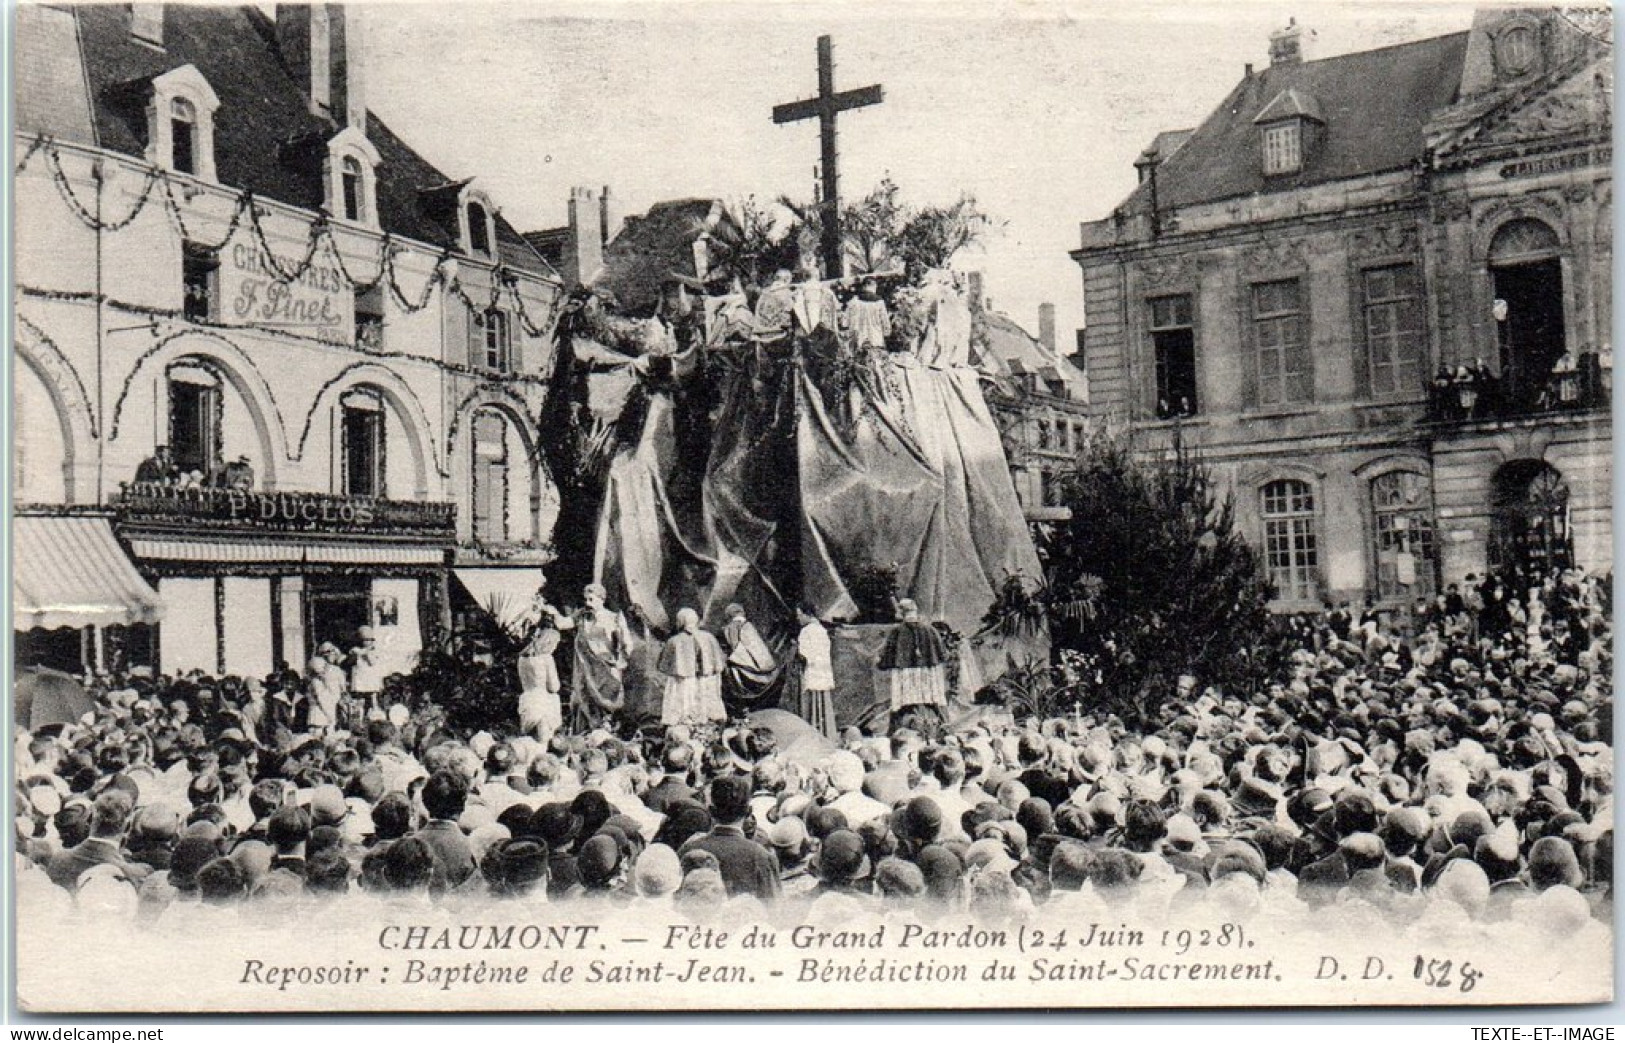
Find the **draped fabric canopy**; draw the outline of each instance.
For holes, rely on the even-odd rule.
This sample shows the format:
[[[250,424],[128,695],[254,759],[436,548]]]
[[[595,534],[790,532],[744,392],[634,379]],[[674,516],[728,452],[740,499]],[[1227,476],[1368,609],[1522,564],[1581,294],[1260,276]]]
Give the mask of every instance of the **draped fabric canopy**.
[[[969,316],[956,293],[927,286],[923,323],[913,351],[866,351],[842,346],[827,328],[770,342],[710,346],[720,365],[696,367],[689,380],[649,386],[648,408],[640,439],[614,458],[597,536],[595,570],[614,603],[629,605],[653,628],[667,630],[678,607],[692,606],[715,628],[727,603],[740,602],[773,642],[792,632],[798,602],[824,618],[854,617],[859,609],[855,589],[874,568],[895,568],[899,593],[918,602],[923,620],[946,622],[962,635],[974,634],[1007,574],[1039,575],[1039,565],[996,429],[969,361]]]

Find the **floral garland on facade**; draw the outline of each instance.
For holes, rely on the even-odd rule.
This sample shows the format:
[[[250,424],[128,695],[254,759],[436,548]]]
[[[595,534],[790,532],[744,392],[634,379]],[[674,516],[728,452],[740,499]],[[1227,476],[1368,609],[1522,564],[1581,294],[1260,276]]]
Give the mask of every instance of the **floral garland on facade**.
[[[62,168],[62,153],[49,136],[36,136],[13,171],[20,175],[42,151],[59,194],[78,221],[96,232],[118,231],[135,222],[162,185],[164,205],[182,240],[213,253],[225,248],[237,234],[246,214],[251,224],[258,247],[277,282],[296,283],[315,262],[325,240],[342,278],[354,292],[366,294],[383,282],[398,305],[410,315],[429,307],[436,286],[444,286],[477,318],[499,306],[504,296],[510,296],[524,333],[531,338],[551,338],[561,310],[554,306],[544,322],[535,321],[520,290],[518,275],[502,264],[493,268],[490,301],[483,305],[473,299],[446,270],[455,257],[450,245],[442,249],[432,272],[419,293],[408,293],[400,284],[396,257],[407,249],[386,231],[379,245],[378,274],[369,280],[358,280],[346,264],[327,215],[322,211],[311,221],[303,255],[296,263],[285,260],[272,249],[262,219],[268,213],[258,205],[252,192],[244,189],[238,196],[224,236],[216,243],[199,243],[175,194],[175,182],[168,172],[157,166],[147,167],[141,192],[128,214],[109,222],[84,205]]]

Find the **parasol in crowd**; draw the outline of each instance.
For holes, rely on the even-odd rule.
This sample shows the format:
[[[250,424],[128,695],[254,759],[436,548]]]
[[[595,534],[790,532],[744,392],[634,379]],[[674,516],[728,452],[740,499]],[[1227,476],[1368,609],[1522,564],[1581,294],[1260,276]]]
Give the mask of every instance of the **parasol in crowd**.
[[[82,684],[69,674],[49,668],[25,668],[16,678],[14,692],[15,725],[32,731],[51,725],[77,722],[85,714],[93,711],[94,707],[91,697]]]

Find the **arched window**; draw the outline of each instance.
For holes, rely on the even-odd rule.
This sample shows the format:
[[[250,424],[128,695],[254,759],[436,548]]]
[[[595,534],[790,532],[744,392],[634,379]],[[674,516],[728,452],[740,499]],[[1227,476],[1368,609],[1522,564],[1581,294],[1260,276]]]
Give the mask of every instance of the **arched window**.
[[[487,409],[474,414],[472,452],[472,518],[474,539],[480,543],[501,543],[511,539],[508,512],[509,482],[508,423],[499,411]]]
[[[171,147],[171,168],[179,173],[198,174],[197,154],[198,140],[197,113],[196,106],[187,98],[175,97],[170,103]]]
[[[365,197],[362,165],[355,156],[344,156],[341,165],[341,184],[343,213],[346,220],[359,222],[365,220]]]
[[[382,394],[374,388],[362,387],[347,392],[340,401],[341,476],[343,493],[350,496],[367,497],[382,497],[386,495],[385,483],[386,413]]]
[[[1497,572],[1519,571],[1525,578],[1534,579],[1552,570],[1570,567],[1573,557],[1569,510],[1569,490],[1560,472],[1545,462],[1525,459],[1509,462],[1497,470],[1492,485],[1492,504],[1493,516],[1490,550],[1490,566]]]
[[[486,208],[477,202],[470,202],[467,207],[467,215],[470,252],[490,256],[491,250],[490,232]]]
[[[1277,589],[1277,598],[1290,601],[1310,601],[1318,597],[1318,548],[1316,530],[1316,505],[1313,490],[1306,481],[1283,479],[1267,483],[1261,491],[1267,576]]]
[[[1503,225],[1494,236],[1488,257],[1494,289],[1497,342],[1501,370],[1500,411],[1516,413],[1556,407],[1560,398],[1553,373],[1573,373],[1577,367],[1572,359],[1567,359],[1563,279],[1558,236],[1548,225],[1531,218],[1520,218]]]
[[[1432,594],[1436,587],[1436,539],[1427,478],[1413,472],[1392,472],[1377,477],[1371,482],[1374,552],[1378,595],[1385,599],[1424,597]]]

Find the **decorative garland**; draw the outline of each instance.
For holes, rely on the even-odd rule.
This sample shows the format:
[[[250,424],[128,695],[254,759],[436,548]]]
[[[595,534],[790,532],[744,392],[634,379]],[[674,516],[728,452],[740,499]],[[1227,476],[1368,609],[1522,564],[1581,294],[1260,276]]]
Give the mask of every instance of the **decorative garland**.
[[[161,308],[128,302],[90,291],[61,291],[16,284],[15,289],[20,295],[45,300],[80,303],[97,302],[120,311],[152,319],[180,320],[184,318],[182,310]],[[287,328],[229,324],[203,320],[188,319],[189,324],[204,332],[249,331],[298,343],[318,343],[330,346],[333,342],[292,332]],[[403,352],[366,351],[366,358],[377,360],[398,359],[429,363],[451,373],[479,377],[486,376],[485,372],[476,368]],[[509,374],[505,379],[533,385],[546,385],[550,383],[547,376],[533,374]]]
[[[150,169],[139,197],[130,212],[124,217],[116,221],[105,221],[85,208],[78,198],[62,168],[60,152],[50,148],[46,154],[50,172],[59,193],[82,223],[97,230],[118,231],[132,223],[144,209],[150,199],[156,183],[160,178],[156,168]]]
[[[26,168],[36,153],[46,146],[48,139],[45,135],[38,135],[26,151],[22,158],[14,169],[14,175],[20,175]]]
[[[523,333],[532,338],[551,337],[562,309],[554,306],[545,322],[534,320],[519,287],[519,277],[502,264],[493,269],[490,301],[483,306],[467,294],[456,279],[448,278],[446,267],[456,254],[449,244],[441,250],[434,269],[419,293],[410,294],[400,286],[396,256],[404,250],[389,231],[381,239],[377,275],[367,282],[356,278],[345,262],[327,214],[319,212],[311,222],[303,256],[296,262],[285,261],[272,248],[261,219],[267,213],[258,205],[252,192],[245,190],[239,194],[225,234],[217,243],[199,243],[185,221],[184,209],[175,197],[175,183],[170,173],[157,166],[148,167],[140,194],[129,213],[113,221],[103,220],[82,203],[62,167],[62,152],[46,134],[35,138],[14,170],[19,175],[42,150],[59,194],[80,223],[97,232],[117,231],[129,226],[143,212],[161,183],[165,205],[182,240],[214,253],[226,248],[236,235],[246,212],[253,227],[256,243],[277,282],[294,283],[314,264],[325,237],[341,277],[355,293],[368,293],[384,282],[395,301],[410,315],[429,307],[436,286],[446,286],[475,317],[497,307],[505,294],[511,296]]]

